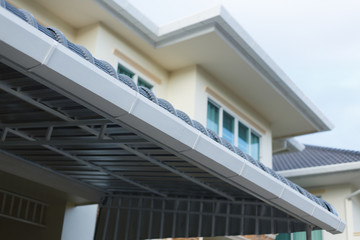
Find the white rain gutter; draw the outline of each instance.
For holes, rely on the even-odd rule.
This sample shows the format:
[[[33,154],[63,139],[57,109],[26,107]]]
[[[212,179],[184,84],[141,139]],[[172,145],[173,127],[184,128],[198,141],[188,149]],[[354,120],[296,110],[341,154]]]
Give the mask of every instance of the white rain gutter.
[[[345,222],[338,217],[270,175],[266,173],[249,162],[211,139],[178,118],[131,89],[121,82],[115,79],[62,45],[57,43],[53,40],[5,9],[0,8],[0,29],[6,29],[6,31],[0,31],[0,38],[1,60],[21,72],[43,84],[80,103],[92,110],[105,116],[110,120],[121,125],[126,125],[140,134],[145,136],[171,152],[175,152],[195,165],[207,170],[228,183],[255,196],[263,201],[284,211],[308,224],[317,226],[334,234],[344,232]]]

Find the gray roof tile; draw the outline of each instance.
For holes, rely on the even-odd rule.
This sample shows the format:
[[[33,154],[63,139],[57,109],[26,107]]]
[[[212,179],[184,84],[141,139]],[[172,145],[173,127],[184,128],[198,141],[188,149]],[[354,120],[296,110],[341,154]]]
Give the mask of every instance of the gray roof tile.
[[[306,145],[306,147],[302,152],[283,153],[275,154],[273,157],[273,169],[276,171],[292,170],[293,169],[306,168],[339,164],[354,162],[360,162],[360,151],[356,151],[325,147],[318,146]]]

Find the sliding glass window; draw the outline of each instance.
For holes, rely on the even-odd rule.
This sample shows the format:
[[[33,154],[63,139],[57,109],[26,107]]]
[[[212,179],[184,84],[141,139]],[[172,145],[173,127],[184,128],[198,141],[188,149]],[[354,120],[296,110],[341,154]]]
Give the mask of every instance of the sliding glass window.
[[[139,77],[138,80],[138,81],[137,85],[139,86],[143,86],[151,90],[153,87],[153,85],[152,85],[143,79]]]
[[[117,70],[119,74],[123,74],[128,76],[133,79],[135,83],[139,86],[143,86],[151,90],[153,89],[154,85],[150,84],[149,81],[145,80],[141,77],[139,75],[136,71],[129,70],[128,68],[123,65],[119,63],[118,64],[118,68]]]
[[[225,139],[232,144],[234,144],[234,117],[229,114],[225,111],[223,111],[223,130],[222,135],[224,139]]]
[[[207,128],[215,132],[221,136],[229,142],[237,146],[244,152],[252,156],[256,160],[260,160],[260,135],[256,134],[252,129],[241,122],[241,120],[234,115],[227,111],[223,109],[222,105],[215,104],[212,100],[208,100],[207,107]]]
[[[251,154],[250,154],[254,159],[259,160],[260,146],[260,141],[259,136],[255,134],[252,131],[251,136]]]
[[[212,102],[208,101],[207,112],[207,128],[219,134],[219,108],[215,105]]]
[[[238,146],[240,149],[241,150],[246,153],[249,153],[249,128],[245,126],[245,125],[240,122],[238,122]]]
[[[120,64],[118,64],[118,72],[119,74],[123,74],[129,76],[131,78],[133,78],[135,75],[135,73],[134,73],[122,65]]]

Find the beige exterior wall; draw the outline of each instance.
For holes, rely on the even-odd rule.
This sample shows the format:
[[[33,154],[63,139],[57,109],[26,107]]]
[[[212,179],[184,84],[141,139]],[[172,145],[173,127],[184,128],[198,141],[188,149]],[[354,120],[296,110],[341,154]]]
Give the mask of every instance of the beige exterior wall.
[[[150,83],[154,85],[154,92],[160,97],[165,97],[166,93],[165,94],[169,73],[166,71],[146,56],[140,52],[119,36],[112,32],[107,28],[101,24],[97,24],[97,33],[95,49],[91,52],[95,57],[107,61],[116,69],[118,64],[121,63],[134,72],[139,75]],[[89,33],[87,37],[83,37],[78,33],[78,39],[82,38],[82,44],[87,48],[88,42],[90,47],[94,37]]]
[[[76,43],[84,46],[93,54],[96,52],[98,41],[99,36],[100,24],[96,23],[91,25],[90,25],[80,29],[77,31],[75,41]]]
[[[359,221],[360,215],[359,196],[356,197],[350,200],[346,200],[346,197],[352,193],[357,189],[350,184],[342,184],[340,185],[336,185],[328,186],[321,188],[307,189],[312,193],[322,198],[330,203],[336,209],[338,213],[340,218],[346,221],[347,225],[344,233],[334,235],[323,230],[323,240],[358,240],[360,236],[359,235],[359,227],[360,229]]]
[[[8,2],[12,4],[16,7],[21,9],[25,9],[31,13],[37,20],[37,21],[45,26],[49,26],[58,28],[61,31],[65,34],[66,38],[70,40],[71,41],[75,41],[76,35],[77,30],[67,23],[61,19],[57,17],[47,9],[40,5],[34,1],[22,0],[7,0]]]
[[[355,196],[357,197],[352,198],[353,210],[353,224],[354,240],[360,240],[360,195]]]
[[[198,93],[196,88],[197,80],[196,70],[196,66],[192,66],[171,73],[170,76],[166,93],[166,99],[173,105],[175,109],[178,109],[188,114],[193,120],[197,109],[195,105],[196,97]]]

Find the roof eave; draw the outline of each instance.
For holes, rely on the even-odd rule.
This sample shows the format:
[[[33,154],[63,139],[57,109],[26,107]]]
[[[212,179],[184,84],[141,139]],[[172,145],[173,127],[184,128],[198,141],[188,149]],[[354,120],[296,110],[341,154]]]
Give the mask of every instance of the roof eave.
[[[332,165],[322,166],[303,168],[287,170],[279,171],[277,171],[277,173],[287,178],[296,178],[313,176],[317,175],[321,175],[337,173],[343,173],[349,171],[353,171],[360,170],[360,162],[349,162],[351,163],[334,164]]]
[[[262,75],[264,80],[271,86],[311,124],[317,132],[332,130],[334,126],[317,107],[312,103],[277,65],[255,42],[229,13],[226,9],[221,6],[217,6],[206,10],[198,14],[184,18],[162,26],[157,26],[127,1],[111,0],[94,0],[114,15],[118,19],[152,46],[158,48],[168,46],[209,32],[214,31],[222,37],[226,43],[234,49],[241,55]]]

